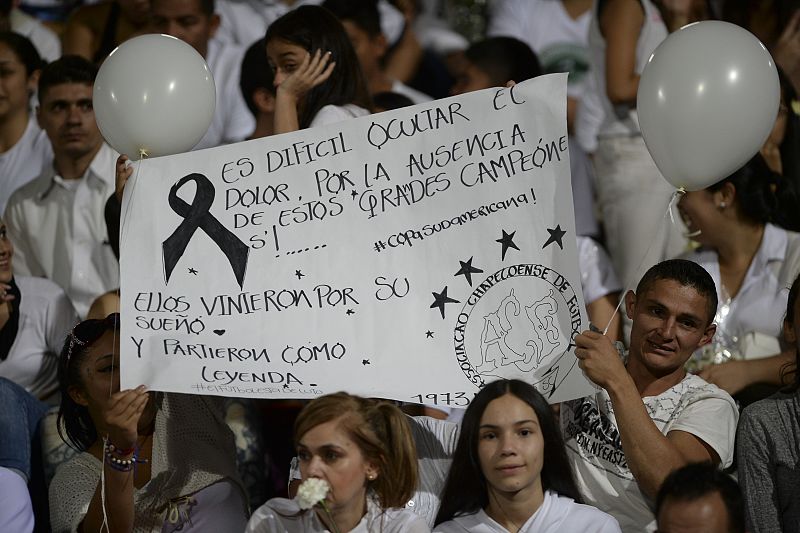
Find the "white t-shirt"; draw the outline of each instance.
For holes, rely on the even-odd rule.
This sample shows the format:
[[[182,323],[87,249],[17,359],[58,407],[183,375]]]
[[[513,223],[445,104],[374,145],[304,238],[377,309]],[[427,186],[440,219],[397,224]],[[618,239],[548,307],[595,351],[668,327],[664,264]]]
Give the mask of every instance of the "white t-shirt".
[[[611,516],[591,506],[575,503],[572,499],[547,490],[542,505],[522,526],[516,533],[619,533],[620,529],[616,520]],[[509,533],[506,529],[486,514],[485,510],[481,510],[476,513],[457,517],[434,528],[434,533]]]
[[[273,498],[257,509],[253,514],[246,528],[246,533],[327,533],[328,529],[321,522],[313,510],[302,510],[294,500],[279,498]],[[422,519],[410,511],[403,509],[391,509],[381,510],[372,498],[368,498],[367,512],[349,533],[428,533],[430,530]]]
[[[44,131],[38,125],[35,118],[31,116],[25,131],[20,139],[15,145],[5,152],[0,154],[0,212],[4,212],[9,198],[16,190],[39,176],[52,161],[52,146]]]
[[[40,278],[17,276],[15,280],[21,295],[20,313],[17,334],[6,359],[0,362],[0,375],[20,385],[33,395],[40,399],[49,399],[58,390],[57,369],[59,355],[67,335],[78,321],[78,317],[71,303],[62,289],[50,280]]]
[[[594,395],[562,403],[560,414],[560,420],[569,459],[574,471],[578,488],[587,502],[615,517],[625,533],[655,531],[655,519],[651,504],[641,491],[626,461],[610,397],[603,388]],[[733,399],[724,391],[695,375],[688,374],[681,382],[658,396],[644,397],[642,401],[655,425],[665,435],[672,431],[688,432],[700,439],[714,450],[719,457],[723,468],[732,463],[738,411]]]
[[[581,284],[585,301],[587,305],[609,294],[622,291],[622,287],[615,273],[609,257],[603,248],[595,241],[589,237],[577,236],[578,261],[581,277]]]
[[[11,30],[26,37],[33,43],[42,58],[50,63],[61,57],[61,43],[58,36],[52,30],[45,26],[37,19],[29,15],[17,8],[13,8],[10,13],[10,20]]]
[[[321,108],[313,118],[309,126],[311,128],[333,124],[346,120],[363,116],[370,114],[368,110],[354,104],[348,104],[343,106],[327,105]]]
[[[590,68],[588,41],[588,33],[592,10],[588,10],[577,18],[573,19],[565,9],[561,0],[496,0],[492,5],[487,33],[490,37],[501,36],[513,37],[526,43],[535,52],[544,72],[569,72],[568,87],[568,95],[575,98],[581,98]]]
[[[209,129],[201,140],[194,148],[196,150],[218,146],[242,141],[252,134],[255,128],[255,120],[245,102],[239,86],[241,64],[245,50],[235,45],[222,43],[212,38],[208,43],[208,47],[206,61],[216,83],[216,106]]]

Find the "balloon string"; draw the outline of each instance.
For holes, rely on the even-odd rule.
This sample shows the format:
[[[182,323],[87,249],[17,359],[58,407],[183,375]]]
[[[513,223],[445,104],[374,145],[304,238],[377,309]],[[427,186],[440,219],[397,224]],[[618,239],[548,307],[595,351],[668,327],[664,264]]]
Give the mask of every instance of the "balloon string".
[[[667,227],[665,223],[668,215],[672,225],[676,224],[673,213],[673,208],[680,197],[686,193],[685,188],[681,187],[672,194],[661,220],[661,223],[657,229],[655,237],[650,243],[647,249],[639,263],[635,272],[638,274],[644,265],[645,261],[649,257],[654,245],[658,242],[662,231],[666,231]],[[622,296],[619,300],[613,313],[603,331],[603,335],[606,335],[610,327],[618,313],[626,294],[635,288],[637,281],[635,281],[623,291]]]
[[[148,158],[148,151],[145,149],[139,149],[139,160],[137,165],[136,163],[136,169],[132,180],[129,179],[124,188],[130,189],[128,194],[129,198],[126,209],[122,217],[122,222],[120,230],[126,227],[126,223],[131,210],[130,206],[131,206],[135,195],[138,179],[137,179],[145,160]],[[121,235],[120,240],[120,253],[123,240],[126,240],[127,234],[127,229],[124,235]]]

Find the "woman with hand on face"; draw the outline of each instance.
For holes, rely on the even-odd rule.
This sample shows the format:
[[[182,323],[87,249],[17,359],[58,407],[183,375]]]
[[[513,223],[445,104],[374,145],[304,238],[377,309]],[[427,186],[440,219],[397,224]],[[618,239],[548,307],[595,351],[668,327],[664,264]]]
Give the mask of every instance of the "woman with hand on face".
[[[434,532],[443,533],[462,533],[469,532],[506,533],[591,532],[616,533],[620,531],[617,521],[609,515],[593,507],[582,504],[566,454],[560,430],[550,407],[544,398],[533,386],[518,380],[499,380],[488,384],[475,396],[465,413],[458,443],[443,494]]]
[[[150,393],[143,387],[120,391],[119,372],[119,315],[113,314],[102,320],[87,320],[78,324],[68,336],[61,354],[59,374],[63,399],[58,416],[59,432],[67,443],[81,452],[59,467],[50,486],[51,523],[54,532],[94,531],[131,532],[171,532],[181,530],[211,532],[242,531],[246,524],[246,499],[236,471],[233,436],[224,421],[221,399],[182,394]]]
[[[782,314],[787,299],[788,289],[800,268],[800,234],[785,230],[784,227],[797,227],[797,201],[793,188],[787,187],[782,177],[769,169],[761,155],[757,155],[743,167],[727,178],[703,190],[685,193],[679,200],[678,208],[692,239],[700,243],[700,248],[682,256],[703,266],[716,282],[719,304],[714,321],[717,325],[717,333],[713,342],[690,360],[702,367],[699,376],[734,395],[753,384],[764,383],[774,386],[781,385],[781,369],[794,358],[791,350],[782,350],[779,342]]]
[[[306,128],[329,124],[369,114],[372,106],[366,82],[350,40],[341,23],[334,15],[322,7],[309,5],[298,7],[278,19],[269,26],[265,37],[267,58],[274,71],[274,83],[276,88],[275,119],[275,133],[284,133]]]
[[[247,533],[353,532],[358,533],[420,533],[430,531],[424,520],[403,507],[413,494],[417,483],[417,462],[413,438],[405,415],[391,403],[359,397],[341,392],[320,397],[309,403],[300,413],[295,423],[295,438],[301,474],[304,481],[295,500],[277,498],[270,500],[254,513],[247,527]],[[315,483],[323,479],[330,488],[319,496],[324,503],[306,509],[302,502],[305,482]]]

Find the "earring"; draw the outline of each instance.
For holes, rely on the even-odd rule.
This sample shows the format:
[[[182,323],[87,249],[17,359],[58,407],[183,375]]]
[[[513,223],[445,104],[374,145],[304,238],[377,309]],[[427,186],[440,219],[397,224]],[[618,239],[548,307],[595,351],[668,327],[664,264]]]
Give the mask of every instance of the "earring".
[[[727,206],[726,202],[722,201],[724,202],[720,202],[720,204],[718,206],[719,209],[725,209]]]
[[[372,481],[377,477],[373,474],[369,474],[367,477],[367,479],[370,481]]]

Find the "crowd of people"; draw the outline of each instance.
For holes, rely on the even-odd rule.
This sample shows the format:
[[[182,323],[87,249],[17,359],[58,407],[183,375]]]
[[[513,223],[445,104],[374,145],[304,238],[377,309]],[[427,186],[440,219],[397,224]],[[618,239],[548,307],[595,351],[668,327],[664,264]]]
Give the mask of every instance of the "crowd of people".
[[[388,532],[679,531],[800,533],[800,217],[800,6],[789,0],[489,0],[485,15],[485,37],[472,43],[447,25],[449,2],[440,0],[105,0],[95,3],[58,0],[0,1],[0,531],[109,531]],[[553,406],[525,380],[488,382],[465,410],[412,406],[340,393],[322,396],[292,410],[293,431],[263,431],[266,450],[292,442],[293,458],[275,455],[265,475],[289,485],[258,500],[243,479],[237,446],[222,398],[119,389],[119,329],[119,240],[121,203],[132,168],[102,138],[93,113],[92,92],[99,65],[117,45],[144,33],[165,33],[187,42],[204,58],[216,82],[216,108],[200,149],[325,125],[477,90],[517,83],[548,73],[568,72],[567,121],[579,271],[591,327],[575,338],[575,358],[597,393]],[[726,20],[752,31],[770,51],[780,72],[780,105],[773,129],[760,151],[739,170],[705,189],[681,194],[670,223],[672,189],[649,156],[639,128],[635,102],[640,76],[655,47],[687,23],[711,19]],[[56,434],[69,450],[50,477],[42,456],[44,434]],[[267,417],[277,404],[264,400],[257,410]]]

